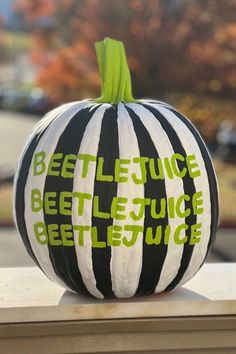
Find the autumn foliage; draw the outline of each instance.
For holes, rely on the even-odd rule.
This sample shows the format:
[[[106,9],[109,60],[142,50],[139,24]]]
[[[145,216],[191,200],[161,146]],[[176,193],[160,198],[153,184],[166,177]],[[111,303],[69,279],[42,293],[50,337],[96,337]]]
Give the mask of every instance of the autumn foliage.
[[[17,10],[23,12],[27,21],[32,24],[35,45],[32,54],[32,60],[39,66],[38,82],[51,96],[61,101],[82,98],[86,96],[93,97],[99,95],[99,79],[94,48],[94,43],[106,37],[112,37],[123,41],[127,50],[129,64],[132,72],[133,89],[135,97],[150,97],[163,98],[167,96],[184,110],[192,112],[199,126],[207,120],[208,128],[214,132],[216,128],[217,115],[214,111],[214,100],[234,97],[236,89],[236,24],[235,20],[236,0],[217,1],[213,0],[200,0],[196,1],[180,0],[38,0],[17,0],[15,6]],[[202,111],[195,107],[196,100],[199,96],[203,98],[209,96],[212,109],[202,107]],[[223,114],[227,113],[234,120],[235,103],[221,109]]]

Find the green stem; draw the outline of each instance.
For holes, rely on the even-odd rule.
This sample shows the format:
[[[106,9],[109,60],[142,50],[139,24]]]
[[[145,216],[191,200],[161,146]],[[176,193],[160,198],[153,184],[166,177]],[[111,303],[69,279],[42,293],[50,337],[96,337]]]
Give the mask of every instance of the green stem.
[[[120,102],[136,102],[132,95],[131,81],[129,68],[127,63],[125,51],[123,43],[109,38],[105,38],[104,40],[95,44],[96,51],[98,64],[102,82],[101,89],[101,97],[95,100],[96,102],[103,103],[107,102],[109,103],[116,104]]]

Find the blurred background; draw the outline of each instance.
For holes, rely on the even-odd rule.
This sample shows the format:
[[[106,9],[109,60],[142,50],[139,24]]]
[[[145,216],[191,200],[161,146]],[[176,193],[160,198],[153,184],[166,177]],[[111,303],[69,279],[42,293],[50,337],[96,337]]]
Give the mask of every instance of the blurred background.
[[[15,266],[32,264],[25,251],[14,227],[12,213],[12,184],[14,173],[21,149],[32,128],[44,113],[61,103],[99,96],[100,84],[94,47],[94,43],[106,37],[111,37],[124,41],[131,70],[134,96],[138,98],[148,97],[163,100],[175,106],[192,120],[201,133],[210,150],[219,180],[220,198],[220,224],[215,246],[207,261],[236,261],[236,0],[217,1],[213,0],[39,0],[0,0],[0,266]]]

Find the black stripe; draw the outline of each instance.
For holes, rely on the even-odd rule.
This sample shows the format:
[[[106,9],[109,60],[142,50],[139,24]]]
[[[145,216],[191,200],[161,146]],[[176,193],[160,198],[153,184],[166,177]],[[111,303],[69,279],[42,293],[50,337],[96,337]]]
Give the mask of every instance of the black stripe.
[[[15,201],[16,221],[18,229],[24,244],[28,253],[36,264],[41,268],[41,267],[36,258],[30,243],[29,238],[27,231],[25,219],[24,215],[25,211],[25,196],[24,198],[25,188],[26,184],[33,155],[36,148],[40,140],[50,125],[51,121],[46,127],[40,129],[36,132],[27,149],[24,154],[21,164],[19,167],[19,172],[17,180],[15,181],[16,185],[15,192]]]
[[[196,140],[199,146],[205,165],[208,177],[208,182],[210,191],[211,209],[211,228],[210,237],[208,245],[207,253],[205,259],[213,246],[215,240],[218,223],[219,213],[219,208],[218,193],[216,177],[213,168],[211,159],[209,153],[205,144],[198,131],[188,119],[180,114],[179,112],[174,109],[170,109],[189,129]],[[202,265],[204,261],[200,264]]]
[[[144,105],[146,109],[147,109],[155,116],[170,140],[174,153],[178,153],[182,155],[182,156],[186,156],[186,151],[185,151],[179,138],[175,131],[171,125],[167,120],[158,110],[153,107]],[[190,245],[187,241],[184,245],[183,253],[181,261],[180,267],[176,276],[167,287],[164,291],[168,291],[172,289],[179,283],[187,269],[191,259],[194,247],[194,245]],[[182,180],[183,182],[184,193],[189,195],[193,195],[196,191],[193,179],[189,175],[189,173],[187,173]],[[186,231],[186,235],[189,240],[190,237],[191,229],[191,225],[195,224],[197,220],[196,215],[191,214],[185,218],[185,223],[190,226]],[[181,171],[184,167],[184,162],[178,160],[178,166]],[[190,208],[191,210],[191,201],[187,202],[186,200],[185,205],[185,209]]]
[[[56,246],[48,244],[49,255],[54,269],[59,278],[60,278],[72,289],[83,295],[90,295],[83,282],[81,274],[79,270],[77,260],[75,248],[72,246],[67,246],[58,245]],[[86,127],[94,112],[94,110],[90,112],[90,107],[79,110],[66,126],[57,143],[54,153],[62,153],[63,155],[70,154],[78,154],[80,146]],[[44,188],[44,194],[49,191],[57,193],[56,203],[59,205],[59,196],[61,191],[73,192],[73,178],[63,178],[61,175],[57,176],[53,176],[47,175]],[[72,224],[72,217],[69,215],[60,215],[59,213],[55,215],[49,215],[44,212],[44,220],[46,225],[51,224],[55,224],[59,225],[66,224]],[[59,232],[58,240],[61,240],[61,236]]]
[[[114,175],[114,170],[115,160],[119,158],[118,128],[117,121],[117,106],[106,109],[102,123],[100,139],[98,149],[97,157],[104,157],[104,173],[108,175]],[[111,248],[107,246],[106,248],[93,248],[92,251],[93,267],[98,289],[106,298],[113,298],[114,294],[112,290],[111,274],[110,270],[111,252]],[[96,181],[94,187],[94,196],[99,196],[100,206],[100,210],[104,212],[110,212],[111,203],[113,198],[117,195],[117,183],[113,181],[111,182]],[[96,226],[97,229],[98,239],[106,242],[107,238],[107,227],[113,224],[113,218],[105,219],[92,216],[92,226]]]
[[[151,217],[150,208],[146,208],[144,223],[143,252],[143,260],[141,273],[138,287],[135,295],[147,295],[153,293],[159,280],[164,261],[167,253],[167,246],[162,243],[158,246],[154,245],[147,245],[145,242],[145,234],[148,227],[152,227],[154,234],[157,226],[161,225],[164,231],[168,223],[168,218],[167,214],[164,219],[156,220]],[[148,132],[140,119],[135,112],[128,107],[126,107],[132,120],[134,128],[137,138],[141,157],[158,158],[159,156],[155,146]],[[144,192],[145,198],[157,199],[166,198],[166,189],[164,180],[152,180],[150,174],[149,169],[147,169],[147,182],[144,186]]]

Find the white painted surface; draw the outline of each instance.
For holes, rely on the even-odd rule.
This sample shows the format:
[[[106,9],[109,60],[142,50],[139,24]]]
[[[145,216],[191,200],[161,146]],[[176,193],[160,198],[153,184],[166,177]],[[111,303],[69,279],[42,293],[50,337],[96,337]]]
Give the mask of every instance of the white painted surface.
[[[119,298],[126,297],[131,297],[135,294],[139,284],[140,275],[142,267],[143,247],[143,240],[140,232],[135,243],[132,247],[127,247],[121,243],[119,247],[113,246],[111,248],[111,254],[112,254],[110,266],[111,270],[112,286],[115,296]],[[132,121],[127,111],[121,102],[118,106],[118,121],[119,155],[119,159],[129,159],[132,161],[133,158],[140,156],[140,152],[136,135]],[[117,184],[117,198],[124,198],[129,195],[126,207],[126,216],[125,220],[114,220],[112,225],[120,226],[122,229],[122,237],[123,235],[129,242],[131,238],[131,233],[124,230],[124,225],[129,225],[144,226],[144,215],[139,221],[134,221],[130,215],[133,209],[136,214],[136,211],[131,201],[135,198],[144,198],[144,186],[139,184],[131,183],[120,183]],[[140,174],[140,167],[135,164],[129,164],[129,179],[133,173],[138,177]]]
[[[183,287],[167,294],[157,295],[147,297],[125,300],[102,300],[90,299],[64,291],[60,286],[54,284],[47,279],[40,270],[35,267],[23,268],[0,268],[0,323],[34,322],[47,321],[77,320],[88,319],[100,319],[162,317],[225,315],[236,315],[236,263],[220,264],[210,263],[212,264],[205,264],[195,277]]]
[[[92,252],[92,242],[90,237],[84,237],[84,247],[79,246],[77,242],[75,242],[75,248],[79,269],[84,283],[89,292],[94,296],[100,299],[104,298],[103,294],[96,288],[96,281],[93,269]],[[88,123],[86,128],[80,145],[78,154],[89,154],[95,156],[97,155],[101,130],[102,121],[106,110],[110,105],[108,104],[104,104],[97,109]],[[96,172],[96,164],[94,163],[90,164],[87,178],[81,178],[82,172],[82,166],[81,161],[77,160],[75,166],[73,184],[73,192],[81,192],[93,195],[94,191],[94,184]],[[72,205],[72,225],[86,225],[90,227],[92,226],[92,214],[93,202],[91,198],[90,200],[86,200],[83,215],[78,215],[78,206],[75,201]],[[76,239],[75,232],[74,234],[74,239]]]

